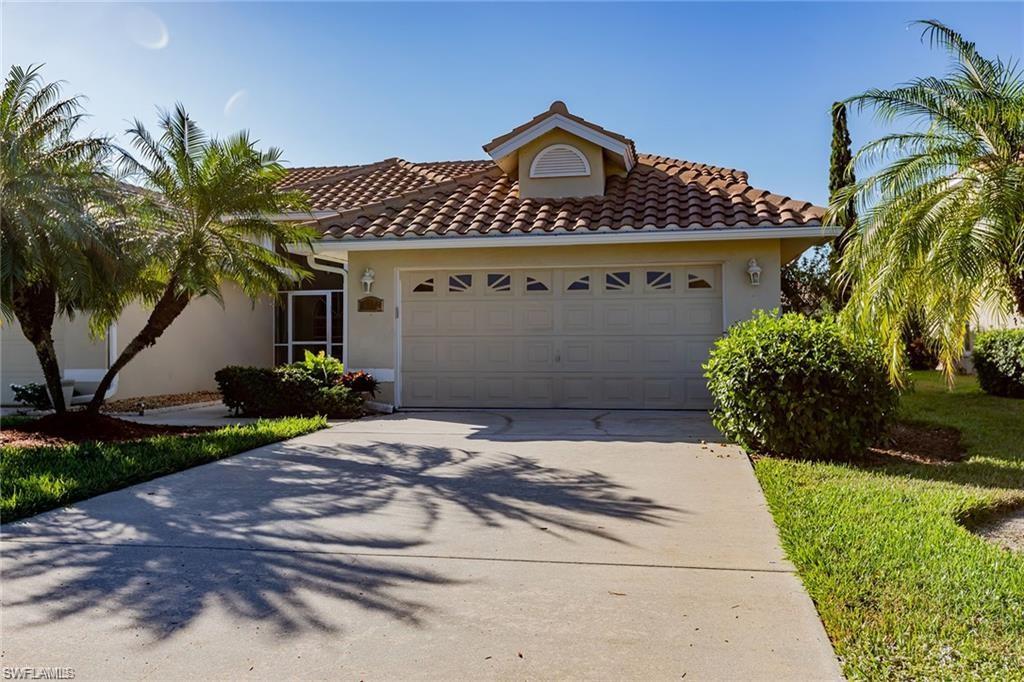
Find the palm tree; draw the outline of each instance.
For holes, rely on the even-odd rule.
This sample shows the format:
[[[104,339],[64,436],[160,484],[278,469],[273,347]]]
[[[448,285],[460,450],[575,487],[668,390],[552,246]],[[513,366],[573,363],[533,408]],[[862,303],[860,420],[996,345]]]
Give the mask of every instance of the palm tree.
[[[125,347],[100,382],[87,411],[96,414],[115,375],[139,353],[154,344],[193,299],[208,295],[221,302],[221,284],[233,281],[252,298],[275,291],[309,272],[280,252],[285,243],[310,242],[313,232],[295,223],[273,221],[272,216],[305,209],[306,197],[300,192],[280,190],[277,185],[287,173],[279,162],[280,150],[259,151],[244,131],[222,140],[207,137],[179,103],[173,111],[161,113],[159,138],[155,138],[137,119],[127,132],[138,158],[123,150],[120,165],[125,177],[137,177],[148,192],[148,211],[144,221],[154,254],[148,278],[157,277],[161,286],[134,287],[121,293],[120,309],[137,295],[153,307],[143,328]]]
[[[61,374],[52,334],[54,318],[103,306],[102,294],[131,260],[114,257],[114,248],[123,233],[123,221],[109,220],[120,205],[121,195],[105,164],[111,150],[106,138],[74,136],[83,115],[80,96],[62,98],[60,82],[44,83],[38,65],[27,69],[14,65],[6,77],[0,101],[0,303],[4,317],[17,319],[24,334],[34,347],[54,408],[59,413],[66,411],[61,390]]]
[[[909,130],[886,135],[860,148],[851,164],[872,169],[868,177],[835,194],[829,207],[833,221],[850,199],[859,207],[859,219],[842,256],[842,275],[852,283],[851,299],[843,315],[862,332],[877,331],[885,349],[893,381],[898,384],[906,361],[901,334],[911,316],[924,315],[927,336],[935,341],[939,356],[950,378],[963,351],[969,322],[980,306],[992,305],[1024,315],[1024,78],[1015,64],[981,56],[974,44],[938,21],[923,21],[923,38],[949,52],[955,62],[946,76],[919,78],[890,90],[874,89],[846,100],[861,110],[870,109],[884,122],[910,121]]]

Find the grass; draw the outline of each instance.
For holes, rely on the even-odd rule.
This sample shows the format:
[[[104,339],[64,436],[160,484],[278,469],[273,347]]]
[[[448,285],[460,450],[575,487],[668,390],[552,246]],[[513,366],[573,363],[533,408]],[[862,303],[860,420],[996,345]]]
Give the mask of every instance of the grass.
[[[247,425],[231,426],[198,435],[160,436],[134,442],[106,443],[91,442],[60,447],[0,447],[0,518],[5,522],[21,518],[188,468],[220,459],[260,446],[305,434],[324,427],[327,423],[322,417],[263,420]],[[9,428],[18,425],[6,416],[0,426]]]
[[[936,373],[916,373],[914,390],[902,397],[901,418],[952,426],[961,430],[970,459],[946,467],[906,464],[859,468],[851,466],[763,458],[754,467],[782,536],[782,542],[814,601],[850,679],[981,679],[1024,680],[1024,555],[997,548],[964,528],[1004,510],[1024,506],[1024,401],[993,397],[981,392],[973,378],[958,378],[956,390],[950,392]]]

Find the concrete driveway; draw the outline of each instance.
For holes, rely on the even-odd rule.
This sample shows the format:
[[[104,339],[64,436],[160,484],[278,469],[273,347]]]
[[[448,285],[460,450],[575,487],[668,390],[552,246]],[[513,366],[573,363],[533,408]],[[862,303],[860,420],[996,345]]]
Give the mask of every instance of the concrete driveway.
[[[839,669],[811,602],[781,551],[771,518],[747,460],[735,447],[721,445],[703,413],[510,411],[506,412],[410,412],[343,425],[103,496],[3,528],[3,667],[73,667],[77,679],[268,678],[410,679],[835,679]]]

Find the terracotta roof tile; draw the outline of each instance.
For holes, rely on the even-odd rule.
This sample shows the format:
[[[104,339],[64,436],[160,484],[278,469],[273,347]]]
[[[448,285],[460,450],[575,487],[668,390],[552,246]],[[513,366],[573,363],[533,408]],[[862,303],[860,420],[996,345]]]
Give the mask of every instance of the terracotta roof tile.
[[[639,155],[637,166],[626,176],[609,176],[604,196],[562,199],[520,199],[517,183],[490,162],[460,162],[425,164],[391,161],[363,173],[355,173],[308,189],[317,205],[339,209],[338,215],[319,221],[325,238],[347,239],[398,237],[592,231],[603,230],[721,228],[744,226],[819,226],[825,209],[750,186],[745,171],[699,164],[661,156]],[[427,177],[443,179],[436,183],[423,180]]]
[[[557,100],[550,105],[549,109],[534,117],[529,121],[494,139],[483,146],[484,151],[488,153],[521,133],[555,115],[560,115],[620,142],[628,146],[631,152],[636,155],[635,144],[632,140],[620,134],[613,132],[569,112],[564,102]]]

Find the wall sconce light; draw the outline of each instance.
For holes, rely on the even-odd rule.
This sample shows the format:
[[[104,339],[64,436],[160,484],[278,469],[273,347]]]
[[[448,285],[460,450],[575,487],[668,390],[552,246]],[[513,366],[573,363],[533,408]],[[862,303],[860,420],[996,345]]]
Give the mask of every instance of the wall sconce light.
[[[365,293],[370,293],[375,279],[375,273],[373,269],[367,268],[364,272],[361,278],[361,281],[363,285],[363,289]]]
[[[760,286],[760,281],[762,269],[755,258],[751,258],[748,262],[747,273],[749,277],[750,286]]]

